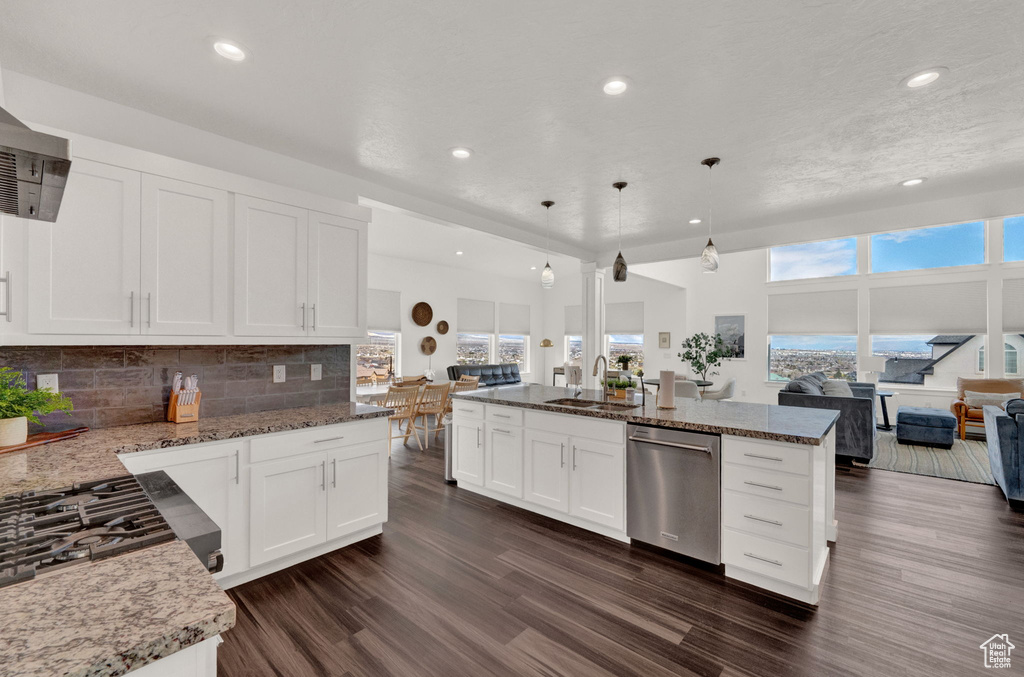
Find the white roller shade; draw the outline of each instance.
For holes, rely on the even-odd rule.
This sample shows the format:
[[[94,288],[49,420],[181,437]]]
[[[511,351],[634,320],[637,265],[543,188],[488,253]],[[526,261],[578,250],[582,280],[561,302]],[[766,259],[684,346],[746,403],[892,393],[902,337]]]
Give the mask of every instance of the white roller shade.
[[[858,325],[857,290],[835,290],[831,291],[779,294],[768,295],[767,323],[769,335],[811,334],[815,335],[857,335]]]
[[[457,331],[475,333],[494,333],[495,324],[494,319],[494,303],[490,301],[469,300],[460,298],[457,305],[458,310]]]
[[[870,334],[984,334],[987,330],[987,287],[984,281],[876,288],[870,289]]]
[[[515,335],[528,335],[531,333],[530,310],[530,306],[522,304],[500,303],[498,325],[500,334]]]
[[[1003,310],[1003,333],[1024,333],[1024,279],[1008,279],[1003,282],[1002,296]]]
[[[565,335],[572,336],[581,336],[583,332],[582,309],[581,305],[565,306]]]
[[[401,307],[400,292],[371,289],[367,291],[367,329],[374,330],[401,331]]]
[[[644,334],[644,302],[625,302],[623,303],[611,303],[606,305],[606,334]]]

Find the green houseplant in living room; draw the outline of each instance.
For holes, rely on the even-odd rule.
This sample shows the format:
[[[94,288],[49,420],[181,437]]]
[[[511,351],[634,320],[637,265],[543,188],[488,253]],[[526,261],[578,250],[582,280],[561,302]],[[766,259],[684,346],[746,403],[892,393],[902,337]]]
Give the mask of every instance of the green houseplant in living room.
[[[731,356],[731,349],[725,345],[721,334],[710,335],[702,332],[694,335],[684,340],[682,344],[683,352],[678,353],[678,357],[685,363],[689,364],[694,374],[700,375],[700,380],[707,381],[709,376],[717,375],[718,371],[711,371],[716,367],[720,366],[723,359]]]
[[[29,390],[20,372],[12,370],[8,367],[0,367],[0,447],[24,444],[27,438],[27,422],[39,423],[38,416],[58,411],[70,412],[72,408],[71,400],[59,393],[44,389]]]

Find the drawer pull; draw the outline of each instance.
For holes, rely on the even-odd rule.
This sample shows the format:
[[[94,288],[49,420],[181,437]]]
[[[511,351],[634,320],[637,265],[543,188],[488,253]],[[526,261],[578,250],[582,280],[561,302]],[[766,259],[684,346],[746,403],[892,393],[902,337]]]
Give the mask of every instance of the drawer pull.
[[[784,489],[778,486],[765,484],[751,481],[744,481],[744,484],[757,487],[773,490],[780,491]]]
[[[754,458],[773,461],[778,462],[783,462],[783,458],[750,453],[744,453],[744,456]]]
[[[506,434],[511,434],[511,431],[503,429],[493,428],[494,432],[496,432]]]
[[[457,408],[457,412],[458,411],[462,413],[466,413],[473,414],[477,412],[473,409],[463,408]]]
[[[511,417],[512,416],[502,414],[498,414],[496,413],[492,415],[497,418],[510,419]]]
[[[336,437],[332,437],[313,441],[317,444],[344,439],[344,436],[338,436]]]
[[[745,518],[774,525],[778,526],[782,526],[782,522],[775,520],[760,517],[748,514],[743,515]]]
[[[754,559],[780,567],[783,566],[782,562],[768,558],[762,557],[745,551],[744,556]]]

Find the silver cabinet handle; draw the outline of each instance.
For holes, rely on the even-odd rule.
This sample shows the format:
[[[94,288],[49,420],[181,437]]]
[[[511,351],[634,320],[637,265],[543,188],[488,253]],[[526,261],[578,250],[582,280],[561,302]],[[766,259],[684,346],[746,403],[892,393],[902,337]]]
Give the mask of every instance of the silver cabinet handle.
[[[744,456],[752,458],[756,458],[760,459],[773,461],[778,462],[782,462],[784,458],[763,455],[750,453],[744,453]]]
[[[307,303],[303,302],[300,307],[301,307],[301,329],[305,331],[306,329],[306,304]]]
[[[762,557],[752,553],[745,552],[744,556],[768,563],[777,566],[783,566],[782,562],[773,559]]]
[[[316,331],[316,304],[314,303],[311,308],[312,314],[312,322],[311,326],[313,331]]]
[[[693,445],[659,440],[647,438],[629,437],[629,441],[650,443],[651,444],[702,452],[704,453],[711,454],[712,452],[710,448],[705,446]]]
[[[321,462],[322,476],[321,489],[325,491],[326,489],[326,460]]]
[[[315,440],[314,443],[316,444],[340,440],[344,439],[344,436],[335,436],[337,437],[323,438],[325,439]]]
[[[506,434],[511,434],[511,431],[503,429],[493,428],[491,429],[495,432]]]
[[[496,413],[492,415],[497,418],[510,419],[511,417],[512,416],[502,414],[498,414]]]
[[[477,434],[477,447],[479,448],[481,445],[481,439],[480,441],[481,434],[481,430],[478,426],[476,430]]]
[[[4,283],[6,288],[5,290],[6,302],[4,312],[0,314],[5,316],[7,322],[12,322],[12,300],[13,296],[12,287],[12,275],[10,271],[7,271],[5,277],[0,278],[0,282]]]
[[[337,486],[337,459],[332,459],[332,485],[335,489]]]
[[[467,413],[471,414],[475,413],[475,410],[471,409],[463,408],[459,408],[456,410],[462,413]]]
[[[779,491],[783,491],[783,488],[778,486],[765,484],[751,481],[745,481],[744,484],[757,487]]]
[[[748,519],[770,524],[778,526],[782,526],[782,522],[774,520],[747,514],[743,516]]]
[[[235,455],[236,474],[235,481],[236,485],[240,483],[240,451],[236,450]]]
[[[150,291],[147,295],[147,327],[150,328],[152,327],[152,295]]]
[[[564,468],[565,466],[565,444],[561,442],[560,448],[561,446],[560,453],[561,467]]]
[[[576,445],[572,445],[572,470],[576,470],[577,467],[576,462]]]
[[[130,294],[130,327],[134,328],[134,290]]]

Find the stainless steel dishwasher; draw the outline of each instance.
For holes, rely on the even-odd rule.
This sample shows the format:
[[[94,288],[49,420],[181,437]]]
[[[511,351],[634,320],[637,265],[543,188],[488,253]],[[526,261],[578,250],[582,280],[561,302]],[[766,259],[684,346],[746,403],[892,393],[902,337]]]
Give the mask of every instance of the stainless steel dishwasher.
[[[653,545],[713,564],[721,564],[720,506],[720,436],[642,425],[628,425],[627,430],[627,534],[631,539]]]

